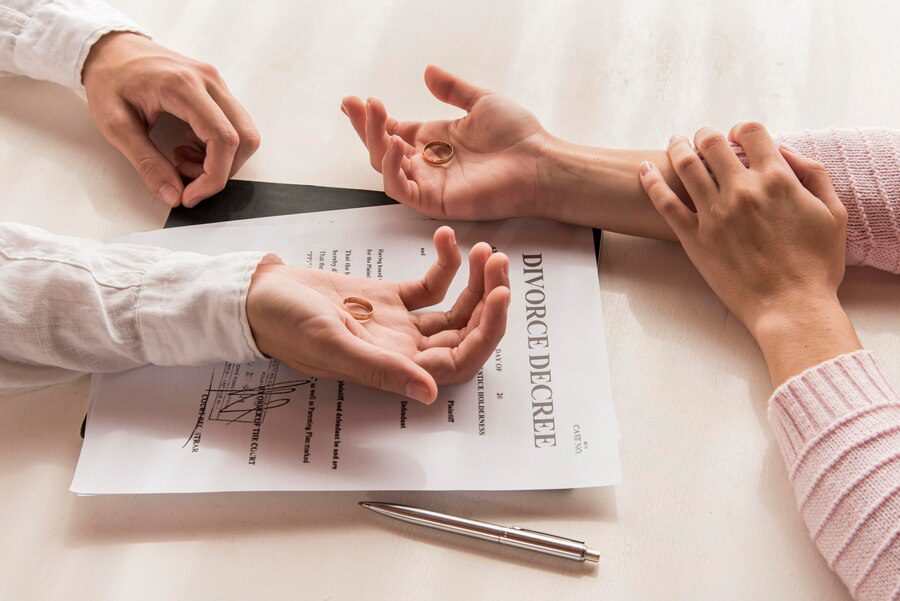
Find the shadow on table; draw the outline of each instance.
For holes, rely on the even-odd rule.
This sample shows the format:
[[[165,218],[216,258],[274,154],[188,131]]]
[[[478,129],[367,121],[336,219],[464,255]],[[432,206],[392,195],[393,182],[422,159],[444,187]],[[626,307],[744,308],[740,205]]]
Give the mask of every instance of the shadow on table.
[[[540,491],[476,492],[405,492],[237,493],[77,496],[66,491],[76,463],[81,442],[78,429],[88,391],[89,379],[81,379],[23,395],[1,398],[5,418],[0,421],[0,441],[6,441],[6,448],[0,455],[0,473],[12,475],[21,470],[41,470],[52,482],[42,487],[56,500],[48,499],[55,513],[64,512],[62,536],[67,547],[74,548],[120,544],[177,541],[212,541],[270,534],[295,534],[300,541],[305,533],[329,531],[340,532],[377,528],[386,537],[398,536],[491,559],[567,574],[588,575],[596,572],[576,564],[423,529],[382,518],[356,505],[360,500],[382,500],[409,504],[506,525],[516,525],[576,538],[584,538],[588,523],[617,521],[616,491],[612,488]]]
[[[666,418],[670,407],[707,403],[695,413],[703,413],[709,421],[710,439],[716,441],[741,432],[731,421],[739,406],[748,403],[767,442],[764,453],[758,457],[759,469],[746,476],[756,478],[759,497],[775,525],[789,541],[797,541],[798,556],[778,560],[819,564],[819,571],[838,582],[810,540],[807,545],[808,531],[795,507],[795,501],[782,456],[767,417],[767,402],[773,390],[762,354],[746,329],[715,296],[677,244],[605,234],[601,258],[601,278],[605,294],[624,295],[630,311],[652,344],[682,347],[693,363],[712,367],[713,378],[725,382],[736,379],[745,382],[745,391],[730,399],[700,394],[704,387],[716,386],[715,382],[694,381],[691,387],[699,394],[685,398],[667,397],[662,405],[650,406],[649,411],[661,410]],[[892,320],[896,314],[896,299],[900,297],[900,277],[867,267],[849,267],[839,293],[842,304],[852,316],[865,345],[865,328],[870,319],[877,324]],[[612,375],[616,391],[615,354],[611,352]],[[653,286],[654,295],[644,293],[648,282]],[[680,373],[671,377],[691,378],[691,373]],[[640,416],[625,423],[641,424]],[[627,429],[623,433],[623,440],[632,440]],[[718,482],[710,481],[708,486],[719,486]],[[607,328],[616,326],[607,319]],[[714,452],[716,447],[698,452]],[[746,443],[735,439],[738,446]]]
[[[14,146],[19,146],[59,165],[68,173],[76,175],[97,213],[114,222],[161,222],[168,209],[147,191],[127,160],[106,142],[92,122],[86,104],[71,91],[54,84],[16,77],[3,79],[3,93],[0,97],[0,119]],[[166,115],[155,127],[152,136],[155,142],[166,152],[174,146],[183,126],[179,121]]]
[[[315,531],[332,530],[344,533],[357,529],[380,529],[385,537],[399,537],[459,552],[471,553],[489,559],[575,576],[591,575],[596,571],[566,561],[400,523],[376,515],[356,505],[359,500],[388,500],[507,525],[513,524],[580,539],[586,534],[570,522],[611,521],[616,516],[614,488],[551,491],[483,492],[393,492],[375,493],[353,492],[319,493],[237,493],[112,496],[82,497],[72,502],[67,536],[69,548],[111,544],[228,539],[271,533],[303,535]]]

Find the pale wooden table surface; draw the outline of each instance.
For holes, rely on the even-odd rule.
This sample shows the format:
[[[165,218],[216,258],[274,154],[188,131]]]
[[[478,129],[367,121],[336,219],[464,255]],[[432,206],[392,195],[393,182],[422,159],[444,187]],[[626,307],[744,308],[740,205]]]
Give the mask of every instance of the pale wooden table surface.
[[[601,276],[606,332],[621,439],[625,483],[617,488],[565,492],[388,494],[371,495],[585,538],[604,554],[599,570],[404,527],[365,513],[354,504],[366,494],[239,494],[78,498],[67,491],[80,445],[77,431],[86,405],[88,378],[31,394],[0,399],[0,598],[107,599],[718,599],[846,599],[846,593],[807,538],[763,411],[770,388],[760,354],[743,328],[712,295],[676,245],[609,235],[604,241]],[[635,147],[661,146],[671,133],[691,133],[705,123],[722,129],[745,118],[762,119],[774,131],[849,125],[900,126],[900,106],[897,102],[900,8],[894,2],[644,2],[418,2],[212,2],[115,2],[153,32],[162,44],[216,64],[262,130],[263,147],[238,176],[247,179],[381,189],[338,105],[343,94],[379,95],[397,116],[432,118],[457,114],[430,99],[420,77],[429,60],[507,93],[536,112],[551,132],[583,143]],[[101,238],[162,226],[167,211],[145,192],[128,166],[95,131],[82,102],[69,92],[43,82],[0,80],[0,219],[20,221],[62,233]],[[879,353],[888,372],[900,380],[900,279],[869,270],[851,270],[841,294],[865,345]]]

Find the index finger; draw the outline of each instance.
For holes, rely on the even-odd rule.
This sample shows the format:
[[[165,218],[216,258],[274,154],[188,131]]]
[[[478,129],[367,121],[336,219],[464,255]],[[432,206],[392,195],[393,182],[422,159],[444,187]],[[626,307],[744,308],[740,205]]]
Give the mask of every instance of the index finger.
[[[187,122],[205,146],[206,155],[203,165],[203,172],[185,188],[181,203],[188,207],[193,207],[202,200],[222,190],[228,180],[240,141],[237,131],[219,106],[203,86],[185,88],[187,93],[177,96],[163,99],[163,109],[171,112],[177,117]]]

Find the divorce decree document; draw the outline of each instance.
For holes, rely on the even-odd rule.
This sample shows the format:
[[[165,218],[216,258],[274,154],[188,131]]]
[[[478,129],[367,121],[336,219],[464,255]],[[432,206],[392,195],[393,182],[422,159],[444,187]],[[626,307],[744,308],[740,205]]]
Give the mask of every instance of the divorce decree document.
[[[79,494],[153,493],[276,490],[488,490],[570,488],[617,484],[620,480],[617,427],[610,391],[597,269],[591,230],[546,221],[521,219],[486,223],[452,223],[464,256],[475,242],[486,241],[509,256],[512,299],[506,335],[482,370],[469,383],[442,387],[432,406],[349,383],[313,378],[275,360],[178,368],[152,366],[93,377],[85,438],[71,489]],[[325,218],[313,214],[171,229],[132,235],[125,241],[212,254],[240,250],[274,251],[289,264],[395,281],[420,277],[435,259],[431,236],[442,223],[413,216],[402,207],[378,207]],[[466,260],[440,309],[448,309],[467,281]]]

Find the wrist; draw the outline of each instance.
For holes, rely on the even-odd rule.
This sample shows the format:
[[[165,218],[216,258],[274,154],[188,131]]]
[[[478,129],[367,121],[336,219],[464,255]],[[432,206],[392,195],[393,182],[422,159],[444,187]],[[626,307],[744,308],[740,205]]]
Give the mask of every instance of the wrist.
[[[253,340],[258,350],[266,356],[272,356],[270,341],[265,337],[266,326],[271,317],[272,312],[271,289],[278,289],[277,281],[279,276],[287,273],[291,268],[285,264],[276,254],[269,253],[260,260],[251,276],[246,295],[245,310],[248,326]],[[274,278],[276,284],[271,284]]]
[[[111,57],[121,55],[127,52],[127,48],[140,44],[153,44],[149,38],[141,34],[128,31],[113,31],[105,34],[92,45],[82,68],[81,79],[83,84],[87,85],[92,73],[102,70],[104,65],[114,62]]]
[[[536,163],[537,179],[535,205],[535,216],[551,219],[560,220],[570,212],[574,200],[573,196],[587,192],[589,188],[600,189],[604,184],[592,176],[600,169],[598,163],[603,160],[604,149],[594,149],[567,142],[548,133],[539,150]]]
[[[804,295],[772,303],[746,324],[749,330],[761,348],[769,369],[773,384],[777,386],[794,375],[836,356],[858,350],[862,348],[851,322],[835,295],[826,293],[821,295]]]

